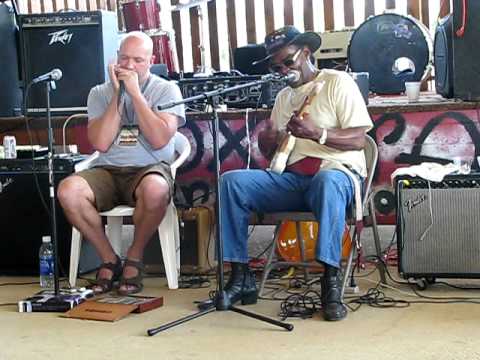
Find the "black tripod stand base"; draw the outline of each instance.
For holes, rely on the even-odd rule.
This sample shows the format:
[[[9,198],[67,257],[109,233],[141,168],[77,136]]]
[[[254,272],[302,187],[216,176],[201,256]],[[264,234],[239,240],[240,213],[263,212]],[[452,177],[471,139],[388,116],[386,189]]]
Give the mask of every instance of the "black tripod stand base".
[[[158,327],[147,330],[147,332],[148,336],[152,336],[157,334],[158,333],[173,327],[189,321],[207,314],[212,312],[216,310],[214,306],[211,307],[206,309],[185,317],[181,318],[177,320]]]
[[[230,310],[252,318],[266,322],[271,324],[277,326],[281,327],[288,331],[292,331],[294,328],[293,324],[286,323],[258,314],[247,311],[243,309],[238,308],[234,306],[232,306],[228,309]]]
[[[244,310],[230,305],[228,309],[219,309],[218,304],[214,305],[213,302],[210,307],[205,308],[205,309],[191,315],[181,318],[177,320],[158,327],[147,330],[148,336],[152,336],[158,333],[194,319],[215,311],[228,310],[256,319],[262,321],[266,322],[270,324],[284,328],[288,331],[292,331],[295,327],[291,324],[286,323]]]

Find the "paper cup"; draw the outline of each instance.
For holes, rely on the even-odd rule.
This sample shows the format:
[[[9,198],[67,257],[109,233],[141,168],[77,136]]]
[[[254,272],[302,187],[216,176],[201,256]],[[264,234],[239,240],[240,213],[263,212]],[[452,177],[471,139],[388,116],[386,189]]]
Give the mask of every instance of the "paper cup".
[[[407,96],[409,102],[415,102],[419,100],[420,90],[421,83],[419,82],[405,82],[405,92]]]

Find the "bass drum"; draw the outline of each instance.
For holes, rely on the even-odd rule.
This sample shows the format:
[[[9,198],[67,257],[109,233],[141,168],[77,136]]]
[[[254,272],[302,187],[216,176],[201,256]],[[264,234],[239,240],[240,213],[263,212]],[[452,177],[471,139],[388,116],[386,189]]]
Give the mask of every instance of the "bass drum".
[[[348,56],[349,68],[354,72],[369,72],[369,90],[378,94],[397,94],[405,91],[405,81],[421,81],[427,77],[431,69],[433,49],[432,39],[427,28],[415,18],[396,14],[382,14],[368,18],[352,35],[348,48]]]

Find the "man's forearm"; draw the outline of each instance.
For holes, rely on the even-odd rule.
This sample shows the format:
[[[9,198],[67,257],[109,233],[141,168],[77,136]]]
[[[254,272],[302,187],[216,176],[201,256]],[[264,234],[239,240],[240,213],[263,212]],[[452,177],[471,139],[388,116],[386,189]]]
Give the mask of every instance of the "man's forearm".
[[[117,102],[118,96],[114,95],[106,111],[101,117],[91,120],[88,125],[88,138],[93,147],[97,150],[102,152],[106,152],[117,136],[120,126],[120,114],[117,108]]]
[[[366,127],[355,127],[357,128],[337,129],[327,129],[326,145],[333,148],[346,151],[351,150],[360,150],[364,148],[365,144],[365,139]]]
[[[175,133],[177,126],[175,116],[164,113],[160,114],[155,112],[149,107],[148,103],[144,97],[142,95],[132,98],[133,104],[137,118],[140,130],[145,138],[146,138],[153,148],[158,149],[166,145]]]

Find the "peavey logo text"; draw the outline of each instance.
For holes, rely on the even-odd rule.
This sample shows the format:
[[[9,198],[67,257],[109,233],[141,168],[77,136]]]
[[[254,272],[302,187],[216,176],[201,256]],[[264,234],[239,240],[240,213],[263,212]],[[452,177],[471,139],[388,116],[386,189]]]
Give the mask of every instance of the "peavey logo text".
[[[66,30],[62,30],[47,34],[52,37],[51,38],[49,44],[50,45],[51,45],[58,42],[62,43],[64,45],[70,43],[71,40],[73,35],[72,33],[68,33],[68,29],[64,29]]]
[[[13,179],[11,178],[5,178],[7,179],[3,182],[0,181],[0,193],[2,193],[6,188],[8,186],[13,183]]]
[[[413,208],[419,205],[425,201],[426,199],[426,195],[420,195],[416,197],[418,198],[407,200],[404,205],[406,206],[409,212],[412,211]]]

